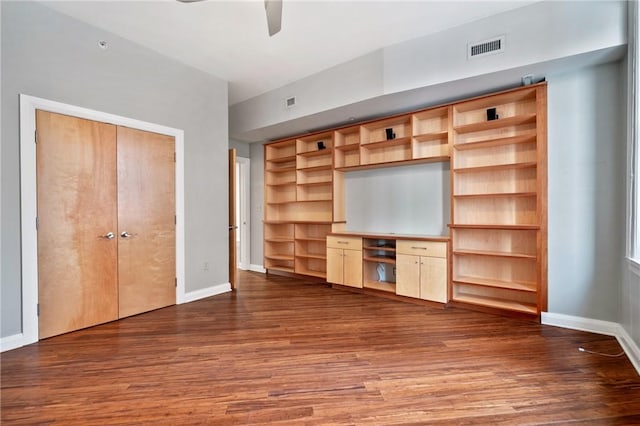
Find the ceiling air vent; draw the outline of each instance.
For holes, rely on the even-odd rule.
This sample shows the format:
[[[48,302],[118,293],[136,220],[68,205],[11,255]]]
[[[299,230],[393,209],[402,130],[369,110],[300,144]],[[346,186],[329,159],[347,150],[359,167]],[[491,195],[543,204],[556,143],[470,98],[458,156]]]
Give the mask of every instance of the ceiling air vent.
[[[500,53],[505,50],[505,36],[494,37],[494,38],[474,43],[468,44],[468,59],[484,56]]]
[[[296,105],[296,98],[297,97],[293,96],[285,99],[285,107],[287,108],[291,108]]]

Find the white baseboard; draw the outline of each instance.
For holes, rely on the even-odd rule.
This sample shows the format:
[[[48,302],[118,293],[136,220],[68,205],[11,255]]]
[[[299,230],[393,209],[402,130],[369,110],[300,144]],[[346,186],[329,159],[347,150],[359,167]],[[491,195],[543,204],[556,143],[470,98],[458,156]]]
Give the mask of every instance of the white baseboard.
[[[184,298],[180,303],[186,303],[209,297],[231,291],[231,287],[230,283],[223,283],[206,288],[185,293]]]
[[[640,376],[640,349],[636,343],[627,332],[620,324],[619,327],[619,333],[616,337],[629,359],[632,363]]]
[[[266,269],[262,266],[264,265],[259,265],[251,264],[249,268],[250,271],[262,273],[266,273]]]
[[[617,336],[620,327],[618,323],[568,315],[554,313],[542,312],[541,319],[542,324],[583,331],[612,336]]]
[[[21,333],[1,338],[0,339],[0,352],[3,352],[21,347],[26,345],[27,343],[24,338],[24,335]]]
[[[627,332],[619,323],[592,319],[561,314],[554,313],[542,312],[541,319],[541,324],[583,331],[612,336],[616,338],[639,375],[640,375],[640,349]]]

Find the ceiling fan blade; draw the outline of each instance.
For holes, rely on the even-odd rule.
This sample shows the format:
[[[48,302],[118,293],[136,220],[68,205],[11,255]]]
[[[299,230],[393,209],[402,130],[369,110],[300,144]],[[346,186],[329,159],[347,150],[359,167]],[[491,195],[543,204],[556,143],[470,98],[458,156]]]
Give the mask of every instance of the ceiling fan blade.
[[[281,30],[282,10],[282,0],[264,0],[265,7],[267,19],[268,28],[269,36],[272,36],[277,33]]]

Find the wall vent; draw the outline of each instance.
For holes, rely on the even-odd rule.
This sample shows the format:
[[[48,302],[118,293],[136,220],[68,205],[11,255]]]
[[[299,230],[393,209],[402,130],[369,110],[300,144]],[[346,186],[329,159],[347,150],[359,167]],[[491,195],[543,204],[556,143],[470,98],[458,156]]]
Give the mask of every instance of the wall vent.
[[[291,108],[296,105],[296,98],[297,97],[293,96],[285,99],[285,107],[287,108]]]
[[[484,56],[501,53],[505,50],[505,35],[478,42],[468,44],[468,59]]]

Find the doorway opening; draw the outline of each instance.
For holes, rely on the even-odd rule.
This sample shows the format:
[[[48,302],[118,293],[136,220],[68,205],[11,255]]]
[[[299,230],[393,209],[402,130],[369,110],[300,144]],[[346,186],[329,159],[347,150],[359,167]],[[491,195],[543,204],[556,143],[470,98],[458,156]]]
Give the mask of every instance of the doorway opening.
[[[250,252],[250,184],[250,158],[236,157],[236,223],[238,227],[236,236],[237,258],[237,265],[240,270],[249,270],[251,265]]]

